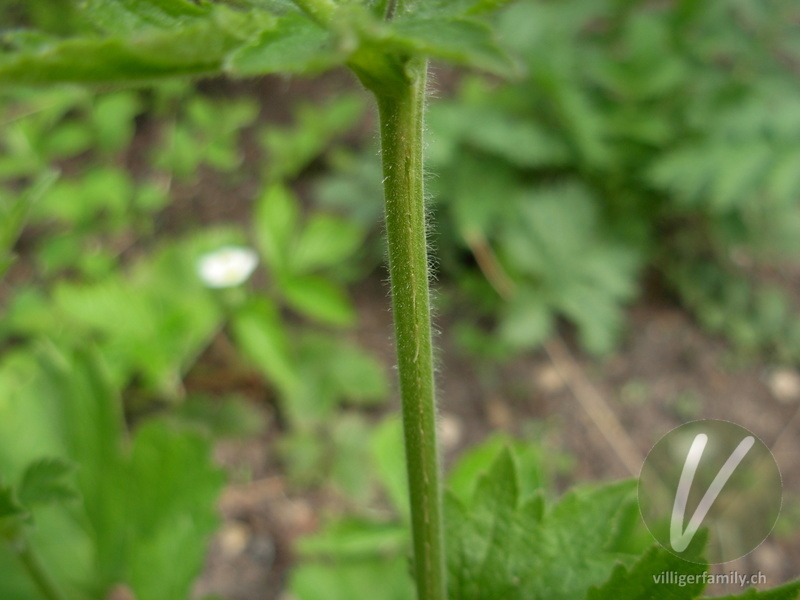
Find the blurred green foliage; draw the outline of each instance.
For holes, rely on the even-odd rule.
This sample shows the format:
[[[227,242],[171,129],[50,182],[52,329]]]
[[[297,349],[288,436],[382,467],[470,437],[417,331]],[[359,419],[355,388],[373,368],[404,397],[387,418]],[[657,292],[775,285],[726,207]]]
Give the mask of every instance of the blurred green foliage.
[[[237,362],[258,372],[272,391],[285,430],[277,446],[292,481],[305,485],[328,481],[355,505],[382,496],[389,507],[383,519],[360,515],[333,522],[298,546],[306,562],[292,577],[291,589],[302,600],[384,596],[409,599],[407,505],[400,429],[391,421],[374,429],[364,411],[385,401],[389,388],[383,364],[352,340],[357,313],[346,286],[369,274],[382,255],[373,230],[382,206],[377,152],[338,142],[364,117],[362,98],[348,95],[322,106],[299,103],[290,124],[264,124],[257,98],[213,99],[180,82],[141,91],[93,93],[69,87],[36,92],[3,90],[0,114],[0,276],[20,257],[4,294],[0,331],[0,532],[13,543],[0,548],[0,596],[22,600],[38,596],[14,566],[13,549],[30,545],[52,569],[54,577],[79,597],[100,597],[113,585],[125,581],[142,600],[186,598],[216,519],[212,506],[223,480],[208,458],[213,437],[245,430],[254,413],[242,403],[211,406],[217,399],[186,397],[183,381],[215,338],[231,339]],[[566,319],[590,353],[613,351],[625,330],[625,307],[639,295],[650,270],[703,324],[748,352],[770,351],[783,360],[800,362],[800,322],[783,290],[760,267],[797,254],[800,229],[800,98],[796,81],[800,49],[796,5],[791,0],[653,3],[633,0],[520,0],[498,16],[498,36],[527,68],[527,75],[509,83],[466,74],[453,95],[430,105],[428,163],[441,285],[465,318],[454,330],[465,347],[494,359],[539,346]],[[539,447],[496,437],[461,460],[450,476],[449,520],[454,548],[449,567],[459,600],[496,594],[496,574],[522,574],[548,597],[612,597],[642,573],[642,564],[670,564],[652,552],[636,564],[641,538],[587,539],[592,519],[629,525],[627,484],[575,492],[558,502],[545,499],[552,475]],[[210,173],[223,192],[249,183],[251,206],[242,222],[209,225],[190,213],[179,226],[163,224],[176,196],[191,196]],[[228,290],[211,289],[196,272],[199,258],[230,245],[256,248],[261,265],[252,282]],[[57,36],[84,26],[69,2],[0,2],[0,22],[35,27]],[[257,44],[235,56],[243,72],[281,59]],[[573,587],[555,595],[567,550],[576,552]],[[203,29],[228,40],[231,26],[221,9]],[[37,49],[42,40],[17,31],[4,41]],[[533,556],[526,545],[532,532],[554,542]],[[145,415],[165,405],[175,408],[126,425],[123,411]],[[599,588],[619,556],[627,565]],[[437,31],[406,31],[428,44]],[[319,29],[304,24],[298,28],[314,43]],[[199,44],[186,51],[192,61],[205,51]],[[261,173],[254,181],[245,168],[253,163]],[[473,325],[486,316],[491,332]]]
[[[1,495],[14,504],[0,502],[0,531],[12,544],[0,547],[0,595],[21,600],[40,598],[15,564],[13,553],[30,544],[62,587],[79,598],[102,597],[113,584],[126,583],[141,597],[151,599],[185,597],[204,558],[204,545],[218,523],[213,504],[224,480],[220,471],[209,463],[210,440],[196,432],[154,419],[129,436],[122,420],[122,405],[103,358],[97,351],[64,352],[44,341],[35,352],[6,353],[0,366],[0,426],[2,430],[0,450]]]
[[[383,402],[389,392],[383,365],[346,337],[356,314],[343,284],[362,273],[357,260],[367,227],[327,211],[306,212],[290,187],[291,179],[314,161],[363,113],[363,103],[355,96],[344,97],[320,113],[301,108],[296,126],[257,125],[257,105],[248,98],[225,103],[198,94],[185,84],[94,95],[68,87],[56,91],[7,93],[0,108],[0,197],[4,211],[2,248],[23,255],[4,293],[4,317],[0,325],[4,354],[0,369],[2,428],[0,455],[2,523],[12,548],[30,548],[51,571],[54,579],[76,597],[100,597],[115,584],[126,583],[140,598],[185,598],[204,557],[205,542],[215,526],[214,499],[223,483],[208,454],[214,437],[252,430],[260,415],[231,399],[186,395],[183,381],[215,338],[231,335],[240,367],[257,369],[277,395],[277,408],[287,430],[279,446],[292,480],[304,485],[330,479],[344,493],[363,496],[369,483],[349,466],[358,462],[368,423],[359,414],[339,415],[340,406],[367,407]],[[205,169],[233,185],[241,184],[243,130],[255,127],[268,166],[247,228],[235,223],[204,225],[192,220],[173,231],[159,222],[173,195],[195,186]],[[200,270],[199,260],[222,249],[252,245],[260,252],[259,283],[217,290]],[[0,551],[1,596],[36,599],[37,593],[20,573],[9,549]],[[122,420],[122,411],[137,418],[132,432]],[[71,444],[91,444],[96,435],[106,436],[93,446],[73,451]],[[145,128],[156,143],[134,141]],[[70,414],[49,414],[55,402]],[[157,496],[129,493],[142,486]]]
[[[498,30],[505,44],[526,60],[529,76],[509,85],[473,76],[464,77],[454,98],[432,104],[429,117],[431,184],[443,273],[455,277],[474,304],[498,321],[496,336],[479,336],[472,346],[517,350],[536,346],[552,332],[555,317],[574,323],[584,348],[601,354],[614,348],[624,327],[624,306],[640,293],[642,277],[653,268],[705,325],[726,336],[742,349],[776,352],[782,360],[800,361],[799,321],[776,285],[764,290],[757,265],[797,255],[800,234],[800,95],[795,81],[800,37],[792,24],[798,17],[795,3],[780,0],[754,5],[743,2],[702,3],[590,2],[573,0],[516,2],[499,17]],[[473,253],[487,278],[477,280],[462,258],[464,250]]]

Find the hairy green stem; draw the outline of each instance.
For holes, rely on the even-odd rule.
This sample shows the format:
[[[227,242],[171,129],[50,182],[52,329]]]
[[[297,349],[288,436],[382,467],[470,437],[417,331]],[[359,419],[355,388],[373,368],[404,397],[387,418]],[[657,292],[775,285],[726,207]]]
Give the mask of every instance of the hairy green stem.
[[[66,596],[60,589],[51,577],[33,550],[25,539],[18,537],[9,541],[15,554],[42,597],[47,600],[67,600]]]
[[[436,429],[435,400],[432,350],[422,153],[423,119],[427,61],[420,60],[406,66],[407,83],[376,94],[380,116],[389,262],[408,477],[410,494],[416,581],[419,600],[444,600],[446,595],[440,478]]]

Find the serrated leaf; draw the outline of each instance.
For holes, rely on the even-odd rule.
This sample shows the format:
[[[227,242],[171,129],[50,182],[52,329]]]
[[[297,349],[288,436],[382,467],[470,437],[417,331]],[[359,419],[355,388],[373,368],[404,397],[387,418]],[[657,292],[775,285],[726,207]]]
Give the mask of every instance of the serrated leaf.
[[[394,24],[383,42],[387,46],[403,51],[422,54],[437,58],[507,76],[513,76],[517,73],[514,64],[495,42],[490,28],[485,24],[474,20],[462,18],[432,18],[418,20],[410,19],[400,21]]]
[[[338,49],[332,34],[302,15],[290,14],[280,19],[275,28],[265,32],[252,42],[233,53],[226,62],[226,70],[232,74],[244,76],[274,73],[313,73],[343,63],[346,57],[345,53]]]
[[[497,435],[486,440],[476,447],[469,450],[465,455],[460,457],[448,476],[447,483],[449,491],[462,502],[467,504],[474,495],[475,488],[482,475],[490,469],[493,462],[510,440],[506,437]]]
[[[463,503],[450,494],[446,500],[446,523],[448,530],[448,566],[451,598],[459,600],[485,600],[491,598],[510,600],[582,600],[590,586],[607,579],[621,555],[611,548],[617,530],[615,523],[623,507],[634,501],[635,482],[629,481],[597,487],[588,487],[572,491],[551,509],[547,510],[539,493],[520,502],[517,494],[516,469],[507,450],[496,459],[490,471],[478,486],[471,502]]]
[[[562,314],[578,325],[582,343],[590,351],[599,354],[610,350],[618,337],[623,321],[623,307],[636,291],[636,279],[640,259],[633,248],[618,243],[603,229],[603,222],[597,213],[598,200],[580,186],[570,185],[525,192],[519,196],[518,218],[508,223],[499,242],[501,257],[517,275],[520,292],[548,305],[554,313]]]
[[[146,82],[166,77],[213,74],[222,71],[225,58],[232,51],[247,41],[251,36],[274,25],[265,15],[256,13],[247,15],[219,7],[208,16],[171,30],[151,29],[131,36],[95,37],[77,38],[51,42],[34,51],[23,51],[0,55],[0,83],[34,85],[57,83],[79,83],[96,84]]]
[[[79,496],[72,484],[65,480],[75,470],[75,465],[61,458],[43,458],[29,465],[23,474],[19,487],[19,499],[22,504],[29,507],[39,504],[50,504],[74,499]]]
[[[719,597],[715,600],[796,600],[800,595],[800,582],[795,581],[775,588],[761,591],[751,588],[739,595],[731,595]]]
[[[509,448],[505,447],[498,454],[487,473],[480,476],[470,504],[472,510],[484,511],[488,514],[497,514],[507,510],[515,511],[518,500],[518,490],[517,469]]]
[[[467,504],[473,496],[477,485],[485,473],[489,471],[497,457],[506,449],[511,450],[517,469],[517,482],[520,498],[528,498],[544,489],[547,479],[544,455],[546,451],[543,448],[525,441],[518,440],[504,434],[495,434],[477,446],[470,449],[458,458],[447,478],[447,487],[454,495]],[[547,459],[551,463],[555,457],[556,462],[562,460],[548,452]]]
[[[654,598],[661,600],[690,600],[698,597],[706,585],[702,578],[709,568],[705,565],[686,561],[658,546],[654,546],[630,568],[620,565],[615,568],[609,580],[601,586],[590,589],[585,600],[650,600]],[[674,575],[681,577],[680,582],[670,579]]]

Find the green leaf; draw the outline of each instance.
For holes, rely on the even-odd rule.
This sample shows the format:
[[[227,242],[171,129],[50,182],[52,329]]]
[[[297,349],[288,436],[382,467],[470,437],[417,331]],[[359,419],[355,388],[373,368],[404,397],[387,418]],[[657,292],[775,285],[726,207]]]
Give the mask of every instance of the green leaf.
[[[280,289],[290,306],[299,312],[324,323],[339,326],[345,326],[353,323],[356,315],[353,307],[343,289],[330,281],[316,276],[303,276],[301,277],[283,277],[280,281]]]
[[[590,351],[598,354],[609,351],[619,336],[623,321],[623,305],[635,294],[640,257],[631,246],[622,244],[612,238],[598,212],[599,200],[582,187],[574,184],[523,192],[518,197],[517,218],[506,222],[498,242],[501,257],[509,272],[516,273],[517,285],[522,289],[521,298],[528,297],[539,303],[546,303],[554,312],[565,316],[577,325],[583,345]]]
[[[422,54],[437,58],[507,76],[516,76],[516,67],[510,59],[496,44],[493,38],[491,29],[485,24],[475,20],[460,18],[431,18],[417,20],[413,19],[403,20],[393,24],[383,43],[388,47],[405,52]]]
[[[378,598],[385,600],[413,600],[416,596],[412,581],[408,574],[408,562],[405,557],[373,558],[356,561],[346,561],[332,565],[323,563],[306,563],[293,570],[289,585],[292,595],[300,600],[371,600]]]
[[[369,459],[369,438],[370,426],[361,415],[354,413],[338,414],[329,427],[332,443],[331,450],[329,479],[334,486],[347,498],[354,502],[367,505],[371,499],[373,488],[372,473],[363,467]],[[404,531],[403,541],[407,542],[407,533]]]
[[[340,336],[307,332],[299,342],[298,364],[303,373],[302,377],[306,383],[313,383],[317,394],[331,395],[336,401],[367,406],[379,404],[387,398],[389,387],[382,362],[362,348]]]
[[[357,224],[350,221],[323,214],[315,214],[310,218],[298,239],[291,257],[291,271],[300,274],[326,267],[334,266],[348,259],[359,247],[363,243],[364,234],[362,228]]]
[[[75,469],[75,465],[61,458],[45,458],[32,463],[26,468],[19,486],[19,499],[22,504],[29,507],[38,504],[49,504],[76,499],[78,495],[73,485],[65,480]]]
[[[441,192],[452,199],[450,209],[460,234],[469,242],[478,234],[487,234],[493,232],[499,223],[503,223],[510,210],[514,209],[513,201],[519,189],[516,174],[507,162],[483,155],[464,153],[450,168],[454,181],[444,180],[441,184]]]
[[[107,153],[120,152],[131,142],[136,128],[135,118],[142,110],[141,101],[138,95],[130,91],[98,96],[95,101],[90,117],[98,149]]]
[[[128,172],[118,167],[104,167],[98,166],[79,178],[63,179],[52,186],[34,211],[32,218],[48,221],[54,219],[63,220],[74,228],[78,225],[94,224],[101,220],[108,222],[110,229],[124,222],[134,193],[134,184]]]
[[[346,519],[338,521],[334,521],[324,526],[321,531],[298,541],[297,551],[306,558],[318,557],[320,558],[331,557],[352,559],[394,553],[402,556],[406,551],[409,541],[409,530],[400,524],[377,523],[359,519]]]
[[[152,419],[138,427],[129,444],[123,444],[124,431],[116,389],[106,376],[100,357],[86,354],[75,356],[47,348],[41,361],[31,361],[28,371],[15,374],[24,364],[3,362],[0,401],[4,416],[0,441],[0,469],[21,472],[20,494],[33,504],[58,500],[72,494],[64,481],[73,463],[78,467],[73,478],[81,498],[67,507],[56,505],[35,514],[37,527],[27,530],[28,540],[56,579],[70,587],[77,583],[92,597],[104,597],[113,583],[128,582],[137,597],[162,600],[186,597],[204,558],[206,541],[217,522],[215,503],[224,478],[210,459],[211,442],[194,431],[182,430]],[[22,443],[6,432],[18,428],[32,435],[33,444]],[[0,584],[3,594],[15,589],[16,581],[6,581],[4,554]],[[55,458],[30,462],[32,456],[44,451]],[[0,485],[0,512],[9,497]],[[14,398],[6,402],[6,393],[15,389]],[[36,596],[14,594],[8,597],[27,598]]]
[[[404,446],[402,423],[398,415],[391,415],[383,420],[373,432],[371,442],[372,458],[379,480],[397,512],[405,517],[409,516],[409,498],[408,485],[404,455],[400,451]]]
[[[10,206],[4,206],[4,199],[0,197],[0,218],[2,222],[0,226],[0,279],[14,259],[10,254],[25,225],[26,220],[34,203],[38,201],[50,188],[56,180],[58,175],[52,170],[40,175],[36,182],[16,199],[10,202]]]
[[[95,84],[145,82],[166,77],[213,74],[222,71],[226,56],[255,34],[273,24],[261,13],[244,14],[220,7],[202,19],[197,19],[173,30],[150,29],[131,37],[95,37],[77,38],[51,42],[39,49],[0,54],[0,84],[17,84],[36,85],[67,82]]]
[[[233,393],[224,395],[220,397],[216,393],[198,394],[193,393],[187,397],[185,401],[174,409],[174,416],[178,422],[203,431],[214,439],[222,439],[245,440],[257,435],[263,431],[267,420],[264,413],[253,403],[248,401],[242,396]]]
[[[414,15],[429,15],[458,16],[468,14],[472,15],[489,13],[500,9],[514,0],[431,0],[420,2],[413,12]]]
[[[357,346],[339,342],[327,358],[330,364],[331,375],[339,394],[348,402],[366,405],[374,405],[383,402],[388,397],[389,387],[383,363],[363,349]]]
[[[492,100],[491,91],[487,91],[486,105],[474,106],[442,103],[436,106],[432,124],[435,128],[449,129],[471,145],[502,158],[518,168],[540,168],[548,166],[563,166],[569,163],[570,157],[569,148],[564,142],[537,123],[491,105]]]
[[[629,481],[597,487],[578,488],[567,494],[553,507],[547,510],[540,492],[521,499],[516,466],[509,451],[504,449],[495,460],[490,470],[481,478],[471,499],[466,504],[450,493],[446,500],[446,520],[448,531],[448,566],[451,598],[461,600],[484,600],[490,598],[509,600],[581,600],[591,585],[598,584],[608,578],[621,555],[611,549],[622,508],[634,501],[635,482]]]
[[[543,451],[530,443],[517,440],[502,434],[496,434],[460,456],[448,476],[447,481],[448,490],[463,503],[468,505],[474,495],[476,487],[484,475],[490,471],[494,462],[500,454],[510,449],[517,464],[517,481],[521,496],[528,497],[544,488],[546,480],[543,470]]]
[[[326,472],[327,459],[330,453],[330,446],[327,440],[320,435],[318,431],[305,428],[307,424],[300,419],[305,416],[305,422],[310,421],[307,414],[303,415],[289,415],[292,426],[292,431],[280,439],[277,446],[282,461],[286,468],[287,474],[293,485],[303,487],[321,484],[325,478]],[[294,402],[290,399],[288,403],[290,411],[298,412]],[[308,414],[308,410],[313,407],[304,407]]]
[[[289,585],[292,595],[300,600],[371,600],[377,597],[388,600],[412,600],[415,596],[412,580],[408,572],[409,532],[407,526],[393,522],[377,522],[353,518],[329,522],[318,532],[299,541],[298,549],[304,560],[293,570]]]
[[[10,486],[0,484],[0,532],[2,532],[3,526],[3,521],[20,518],[28,514],[24,506],[18,500],[14,489]]]
[[[82,16],[88,21],[102,30],[114,33],[126,33],[147,27],[171,28],[179,25],[188,18],[206,15],[210,9],[210,5],[204,2],[201,6],[187,0],[88,0],[81,5]]]
[[[757,590],[753,588],[746,590],[743,594],[718,597],[717,600],[796,600],[800,595],[800,582],[795,581],[787,584],[770,589],[762,591]]]
[[[266,263],[273,269],[279,271],[285,270],[289,264],[291,248],[298,228],[299,214],[298,202],[294,196],[285,186],[276,183],[266,189],[259,200],[255,212],[255,229],[256,241]]]
[[[285,394],[291,394],[298,384],[298,377],[290,348],[288,335],[276,307],[265,299],[261,298],[235,313],[231,323],[235,339],[244,352],[267,377],[274,384]]]
[[[344,62],[346,55],[336,44],[332,34],[303,16],[298,14],[290,14],[280,19],[274,28],[263,32],[257,39],[233,53],[226,62],[226,70],[234,75],[243,76],[259,75],[271,73],[311,73],[323,70]]]
[[[704,576],[709,568],[705,565],[686,561],[658,546],[654,546],[629,569],[619,564],[614,570],[609,580],[601,586],[590,589],[585,600],[650,600],[655,597],[661,600],[689,600],[699,597],[705,586]],[[664,580],[663,577],[670,577],[674,575],[683,579],[679,581]]]
[[[219,521],[215,505],[225,477],[211,460],[211,441],[195,432],[176,428],[162,421],[152,421],[139,428],[133,440],[127,473],[128,506],[127,521],[116,534],[127,531],[130,536],[127,566],[131,587],[137,597],[155,600],[171,600],[188,597],[193,581],[205,560],[206,546]]]
[[[345,95],[323,105],[316,103],[300,103],[293,114],[293,123],[287,127],[280,127],[273,124],[259,132],[259,141],[268,153],[269,178],[274,181],[291,179],[296,177],[316,158],[323,155],[334,139],[352,128],[364,113],[364,100],[358,95]]]
[[[552,309],[545,303],[541,297],[524,289],[523,292],[516,295],[503,316],[499,330],[500,335],[505,342],[513,346],[515,350],[528,349],[536,347],[546,341],[552,332],[554,324]]]

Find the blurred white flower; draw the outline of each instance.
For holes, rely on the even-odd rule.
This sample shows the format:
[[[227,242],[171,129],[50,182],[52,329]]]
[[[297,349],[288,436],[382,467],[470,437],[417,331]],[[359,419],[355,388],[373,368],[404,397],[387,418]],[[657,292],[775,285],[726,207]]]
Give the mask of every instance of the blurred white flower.
[[[200,277],[209,288],[226,288],[240,285],[250,277],[258,263],[258,255],[250,248],[234,246],[225,246],[214,251],[203,255],[198,259],[197,270]]]

